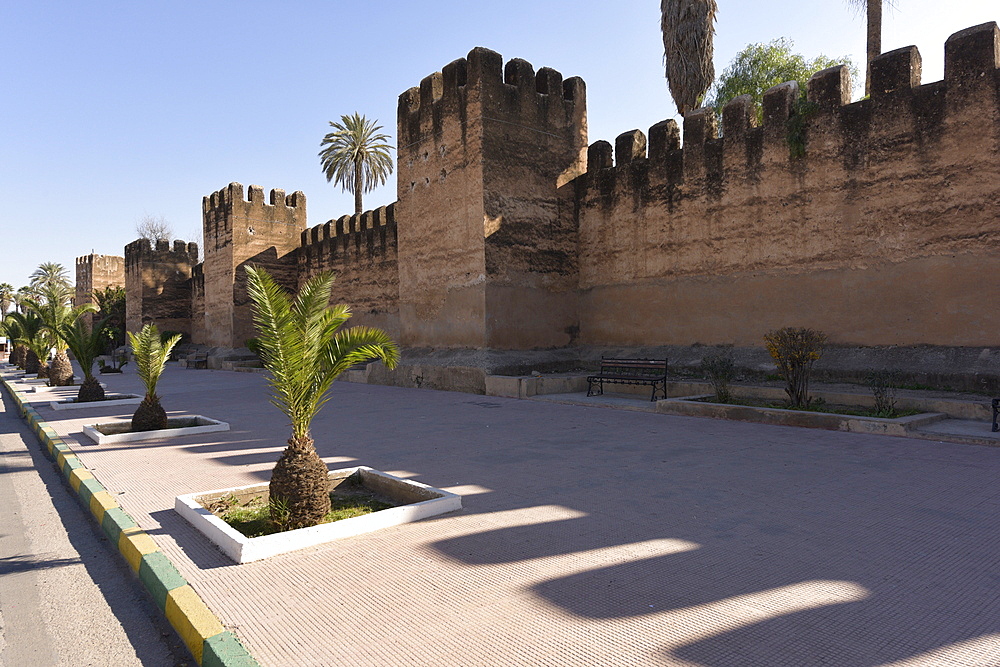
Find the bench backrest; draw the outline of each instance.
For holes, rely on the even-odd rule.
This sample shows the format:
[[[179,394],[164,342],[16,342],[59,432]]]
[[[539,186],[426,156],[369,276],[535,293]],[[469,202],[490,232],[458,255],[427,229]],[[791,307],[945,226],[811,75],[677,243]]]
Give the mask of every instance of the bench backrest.
[[[661,378],[666,376],[667,370],[667,359],[630,359],[602,358],[600,368],[602,374],[607,373],[623,375],[633,375],[639,377]]]

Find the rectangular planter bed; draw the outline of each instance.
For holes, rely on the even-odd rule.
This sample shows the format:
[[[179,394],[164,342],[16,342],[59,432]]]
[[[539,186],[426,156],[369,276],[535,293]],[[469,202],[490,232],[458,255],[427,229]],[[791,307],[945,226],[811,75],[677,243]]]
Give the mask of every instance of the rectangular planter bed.
[[[228,423],[215,420],[199,415],[169,418],[168,423],[171,427],[166,429],[140,432],[130,432],[131,422],[126,420],[88,425],[83,428],[84,434],[98,444],[128,443],[149,440],[159,440],[213,432],[229,431],[230,427]]]
[[[141,403],[143,396],[134,394],[106,394],[106,399],[98,401],[77,402],[74,397],[65,400],[51,401],[48,405],[53,409],[58,411],[67,410],[128,405],[137,405]]]
[[[330,471],[332,487],[351,478],[359,481],[364,487],[396,502],[397,506],[364,515],[320,525],[258,537],[248,538],[204,507],[232,494],[240,499],[261,496],[266,500],[268,492],[268,483],[177,496],[174,509],[236,563],[245,563],[335,540],[370,532],[387,527],[411,522],[461,509],[461,496],[414,481],[404,479],[364,466]]]
[[[778,425],[782,425],[862,433],[904,436],[918,427],[941,420],[948,416],[943,413],[930,412],[892,419],[786,409],[714,403],[698,400],[712,397],[708,395],[702,395],[661,400],[657,402],[657,413],[704,417]]]

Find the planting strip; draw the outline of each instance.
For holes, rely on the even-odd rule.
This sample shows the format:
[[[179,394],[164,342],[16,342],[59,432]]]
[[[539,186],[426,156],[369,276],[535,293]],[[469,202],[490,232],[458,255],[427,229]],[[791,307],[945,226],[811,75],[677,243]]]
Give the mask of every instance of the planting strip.
[[[2,382],[17,405],[20,416],[24,418],[64,475],[84,506],[88,508],[108,538],[114,543],[160,609],[188,647],[198,664],[204,667],[259,667],[258,663],[231,632],[226,629],[146,532],[140,529],[132,518],[120,507],[115,499],[84,465],[72,450],[40,416],[23,395],[4,378]]]

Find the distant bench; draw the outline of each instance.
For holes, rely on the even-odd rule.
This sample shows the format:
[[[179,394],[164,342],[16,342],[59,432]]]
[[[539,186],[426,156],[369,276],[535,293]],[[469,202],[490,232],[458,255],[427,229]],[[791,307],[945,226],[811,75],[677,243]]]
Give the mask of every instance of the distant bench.
[[[992,401],[992,432],[996,432],[1000,431],[1000,425],[998,425],[998,413],[1000,413],[1000,399],[994,398]]]
[[[187,357],[187,367],[198,369],[207,369],[207,354],[192,354]]]
[[[667,359],[658,360],[652,359],[629,359],[607,358],[602,357],[600,364],[600,369],[597,374],[588,376],[588,391],[587,396],[602,395],[604,390],[603,383],[637,385],[652,385],[651,401],[655,401],[658,391],[662,393],[662,397],[666,399],[667,365]],[[595,395],[594,384],[598,385],[598,390]]]

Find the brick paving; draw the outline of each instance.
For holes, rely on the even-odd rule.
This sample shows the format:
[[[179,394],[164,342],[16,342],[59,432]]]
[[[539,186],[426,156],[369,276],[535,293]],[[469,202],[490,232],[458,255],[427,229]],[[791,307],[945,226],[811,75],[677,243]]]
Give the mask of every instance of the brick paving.
[[[901,666],[934,665],[989,667],[1000,663],[1000,448],[719,421],[443,392],[339,383],[313,427],[318,451],[331,466],[364,464],[464,494],[463,511],[237,567],[172,511],[175,495],[265,481],[288,436],[284,418],[266,400],[264,376],[168,368],[160,384],[164,405],[170,413],[196,413],[231,422],[233,431],[147,444],[97,446],[84,439],[79,428],[114,409],[39,413],[59,431],[144,530],[148,531],[227,627],[233,630],[263,665],[454,665]],[[139,389],[135,375],[103,378],[114,391]]]

